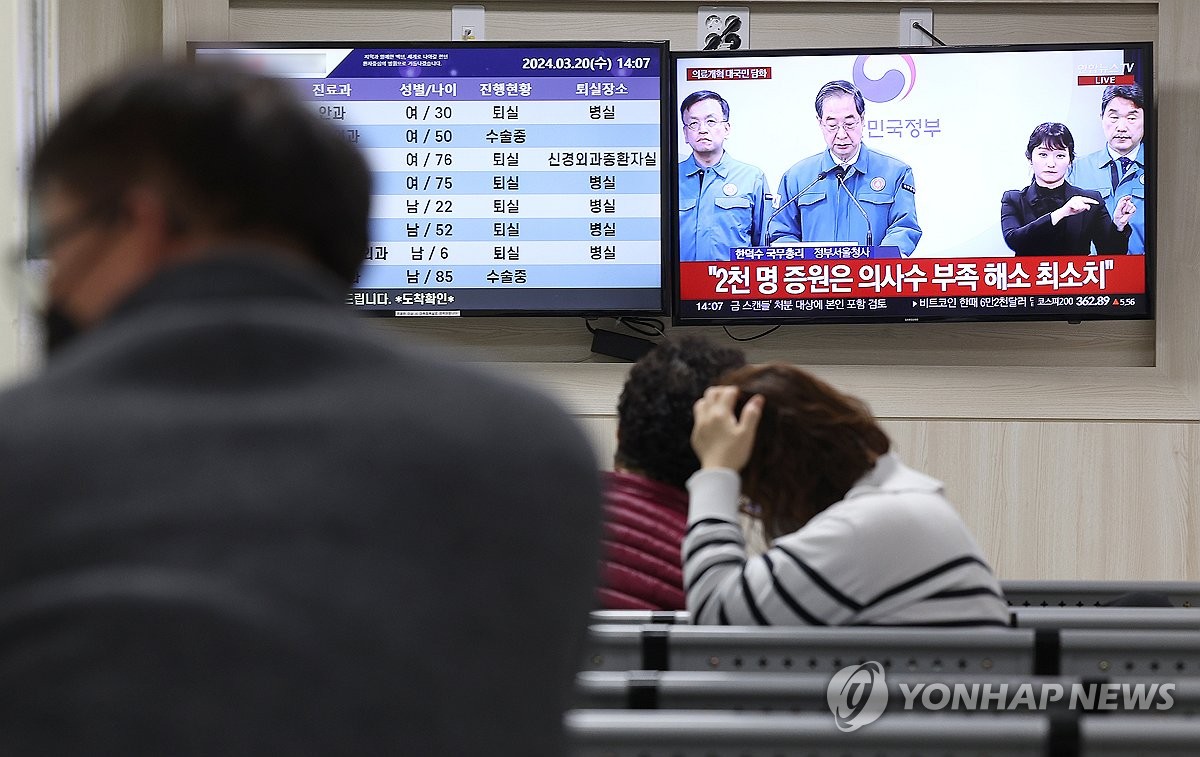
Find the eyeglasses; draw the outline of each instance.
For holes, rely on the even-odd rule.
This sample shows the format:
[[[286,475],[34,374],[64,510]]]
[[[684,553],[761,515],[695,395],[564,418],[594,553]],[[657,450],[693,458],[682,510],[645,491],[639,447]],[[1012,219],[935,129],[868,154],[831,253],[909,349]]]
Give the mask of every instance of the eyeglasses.
[[[862,126],[862,121],[855,119],[846,119],[845,121],[839,122],[830,120],[822,122],[822,126],[827,132],[832,134],[844,129],[848,133],[858,130]]]
[[[98,223],[108,223],[117,217],[117,211],[115,207],[106,204],[90,208],[81,212],[74,217],[57,223],[33,228],[30,233],[26,249],[26,255],[29,260],[38,260],[47,258],[52,251],[68,240]]]
[[[710,118],[703,121],[692,121],[685,124],[686,129],[692,132],[700,132],[702,125],[706,131],[712,131],[718,124],[727,123],[729,122],[726,120],[719,120]]]
[[[50,267],[49,254],[65,242],[98,223],[108,223],[118,218],[118,211],[115,206],[101,205],[86,210],[73,217],[58,223],[31,229],[26,243],[12,245],[4,256],[8,275],[19,301],[34,310],[40,309],[44,304]]]

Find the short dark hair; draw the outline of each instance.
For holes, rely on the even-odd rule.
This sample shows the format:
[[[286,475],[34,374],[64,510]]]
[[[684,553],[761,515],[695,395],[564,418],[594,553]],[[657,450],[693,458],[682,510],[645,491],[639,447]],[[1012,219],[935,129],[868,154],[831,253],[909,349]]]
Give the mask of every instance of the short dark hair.
[[[1140,83],[1129,84],[1111,85],[1105,88],[1102,94],[1100,111],[1103,115],[1112,99],[1123,98],[1133,102],[1136,107],[1144,110],[1145,95]]]
[[[1025,153],[1027,159],[1031,159],[1034,149],[1042,145],[1052,149],[1066,149],[1068,153],[1068,159],[1073,161],[1075,156],[1074,141],[1073,136],[1066,125],[1058,122],[1045,122],[1037,126],[1030,135]]]
[[[730,108],[728,102],[720,95],[714,91],[706,90],[701,90],[692,93],[685,97],[681,105],[680,110],[681,118],[684,118],[687,110],[695,104],[703,100],[709,99],[717,101],[721,107],[724,119],[728,121],[730,117]]]
[[[767,539],[774,539],[799,529],[816,515],[843,498],[850,488],[873,467],[877,458],[889,451],[890,441],[862,401],[838,391],[798,367],[784,364],[747,366],[722,377],[719,384],[739,387],[738,413],[749,398],[760,393],[765,400],[750,460],[742,471],[742,490],[758,508]]]
[[[295,97],[286,84],[225,64],[179,64],[133,68],[89,91],[63,114],[35,155],[31,170],[31,188],[35,193],[53,184],[95,206],[111,203],[141,181],[155,182],[165,196],[172,219],[181,229],[196,228],[288,242],[349,284],[356,276],[366,252],[371,180],[365,161],[354,146]]]
[[[865,111],[865,100],[859,89],[847,80],[835,80],[827,83],[819,89],[814,102],[816,114],[819,119],[823,116],[823,103],[828,97],[839,95],[848,95],[853,98],[857,112],[861,116]]]
[[[689,476],[699,468],[699,462],[689,442],[693,423],[692,406],[724,372],[746,365],[745,356],[739,348],[715,345],[696,334],[667,340],[653,348],[632,367],[618,402],[618,440],[615,463],[653,479],[682,488]]]

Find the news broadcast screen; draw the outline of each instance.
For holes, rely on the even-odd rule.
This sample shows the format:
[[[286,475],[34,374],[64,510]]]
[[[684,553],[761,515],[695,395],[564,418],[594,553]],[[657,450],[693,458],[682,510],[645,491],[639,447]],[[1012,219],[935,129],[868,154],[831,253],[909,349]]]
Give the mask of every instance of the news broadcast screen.
[[[1152,317],[1155,211],[1152,49],[1150,43],[1131,44],[672,53],[676,178],[672,195],[675,219],[673,322],[703,324],[964,320],[1050,320],[1135,319]]]
[[[367,313],[392,316],[537,315],[625,315],[666,313],[668,294],[664,278],[670,233],[668,201],[673,167],[667,159],[670,127],[666,43],[616,42],[562,43],[236,43],[191,43],[195,59],[230,59],[290,82],[299,96],[363,151],[374,176],[369,248],[348,304]]]

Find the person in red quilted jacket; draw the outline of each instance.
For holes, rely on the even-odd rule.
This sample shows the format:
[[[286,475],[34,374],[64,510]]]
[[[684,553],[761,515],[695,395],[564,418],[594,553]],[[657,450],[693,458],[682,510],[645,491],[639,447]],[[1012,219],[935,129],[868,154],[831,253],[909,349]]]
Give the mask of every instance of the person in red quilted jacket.
[[[693,404],[722,373],[745,365],[745,356],[739,348],[715,345],[700,336],[690,335],[660,343],[633,366],[620,397],[618,407],[618,442],[613,471],[606,473],[603,547],[598,601],[603,609],[680,610],[686,608],[679,549],[685,532],[688,503],[685,482],[700,466],[690,443]]]

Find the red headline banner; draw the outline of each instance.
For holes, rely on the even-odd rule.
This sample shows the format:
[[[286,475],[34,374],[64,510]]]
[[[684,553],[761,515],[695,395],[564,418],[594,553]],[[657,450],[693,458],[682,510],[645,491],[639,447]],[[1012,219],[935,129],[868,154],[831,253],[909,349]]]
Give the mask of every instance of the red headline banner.
[[[1079,76],[1077,80],[1079,86],[1102,86],[1134,84],[1137,81],[1133,75],[1094,75],[1092,76]]]
[[[680,263],[680,293],[683,300],[921,297],[1027,295],[1141,294],[1145,292],[1145,257],[1139,256],[1056,256],[1008,258],[778,261],[690,262]]]
[[[720,67],[686,68],[686,76],[688,81],[710,81],[759,80],[772,79],[772,68],[768,66],[756,66],[744,67]]]

